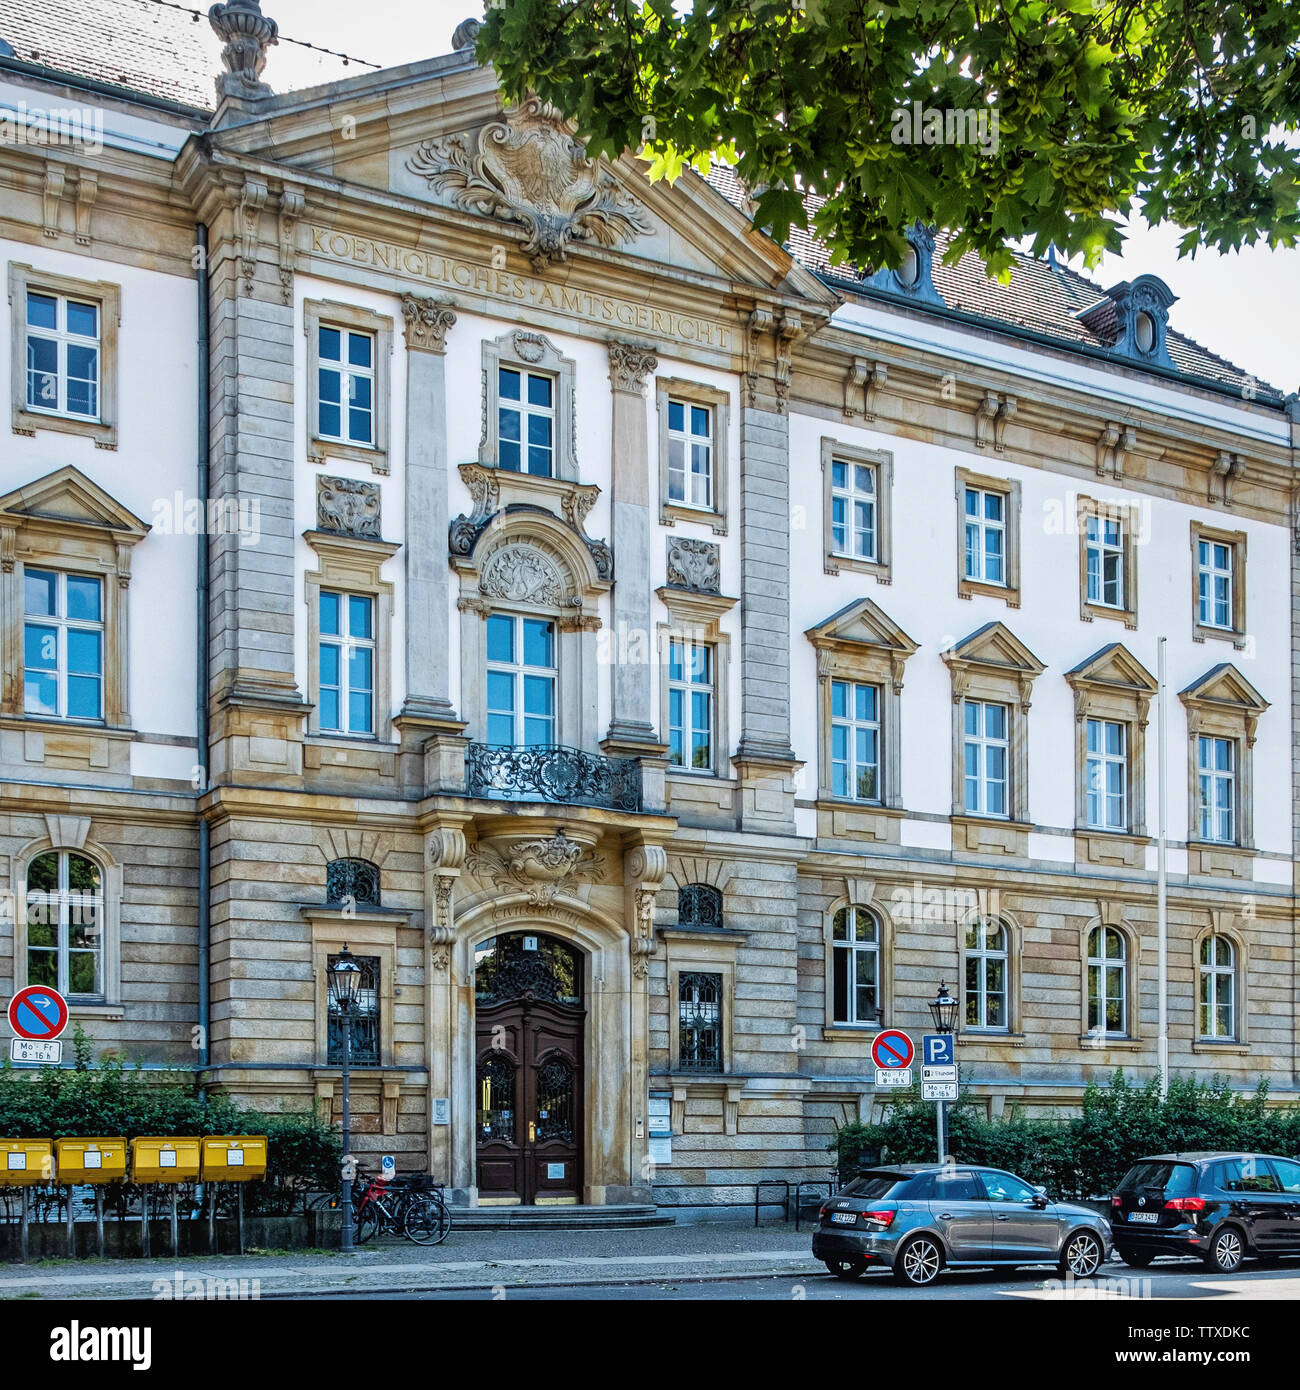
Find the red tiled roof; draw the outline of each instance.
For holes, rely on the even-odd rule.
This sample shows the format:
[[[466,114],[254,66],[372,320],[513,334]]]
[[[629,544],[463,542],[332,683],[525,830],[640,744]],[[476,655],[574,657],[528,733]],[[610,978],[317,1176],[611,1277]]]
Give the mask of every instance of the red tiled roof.
[[[941,260],[950,238],[939,232],[932,269],[932,283],[950,309],[1061,340],[1064,346],[1075,343],[1106,350],[1114,339],[1106,333],[1107,315],[1091,316],[1087,326],[1076,315],[1106,298],[1106,289],[1061,263],[1053,264],[1016,251],[1010,282],[1004,285],[989,278],[979,257],[969,252],[951,266]],[[1259,398],[1281,400],[1284,394],[1169,327],[1166,340],[1170,358],[1179,372],[1238,388],[1252,388]],[[860,286],[866,293],[868,273],[845,265],[831,267],[827,246],[806,229],[793,229],[786,248],[806,268],[850,293]],[[744,191],[732,168],[716,165],[708,177],[711,185],[736,206],[744,208]],[[807,199],[811,210],[821,200]]]
[[[16,59],[207,111],[215,107],[215,79],[222,70],[221,44],[208,22],[206,11],[162,0],[0,0],[0,38],[12,47]],[[283,37],[270,51],[265,79],[276,91],[294,90],[343,78],[376,65],[343,59]]]

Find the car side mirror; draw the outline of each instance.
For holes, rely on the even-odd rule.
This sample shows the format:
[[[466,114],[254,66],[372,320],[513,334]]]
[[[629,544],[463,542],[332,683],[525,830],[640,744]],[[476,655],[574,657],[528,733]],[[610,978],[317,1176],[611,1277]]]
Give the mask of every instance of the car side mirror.
[[[1032,1205],[1038,1209],[1042,1209],[1049,1205],[1049,1201],[1045,1187],[1039,1186],[1034,1188],[1034,1196],[1032,1200]]]

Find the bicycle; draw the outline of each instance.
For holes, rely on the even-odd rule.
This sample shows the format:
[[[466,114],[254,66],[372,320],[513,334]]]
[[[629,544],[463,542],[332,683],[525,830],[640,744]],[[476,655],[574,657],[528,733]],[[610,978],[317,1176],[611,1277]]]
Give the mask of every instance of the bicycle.
[[[444,1185],[436,1182],[427,1174],[410,1175],[387,1182],[373,1175],[359,1172],[352,1186],[352,1203],[357,1244],[363,1244],[378,1233],[401,1234],[416,1243],[430,1245],[442,1242],[450,1230],[451,1219],[444,1195]],[[310,1210],[338,1210],[342,1204],[342,1190],[338,1192],[320,1194],[309,1203]]]

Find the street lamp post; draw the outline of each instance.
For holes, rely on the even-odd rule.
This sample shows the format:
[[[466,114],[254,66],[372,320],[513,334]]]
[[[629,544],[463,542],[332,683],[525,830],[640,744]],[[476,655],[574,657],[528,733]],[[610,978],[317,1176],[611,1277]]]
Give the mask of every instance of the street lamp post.
[[[350,1152],[350,1094],[351,1026],[361,984],[361,971],[345,942],[342,950],[328,970],[330,1000],[342,1022],[343,1037],[341,1134],[342,1152],[341,1252],[351,1254],[354,1248],[354,1222],[352,1200],[353,1167]]]
[[[945,982],[941,982],[937,995],[929,1004],[935,1029],[941,1034],[950,1035],[955,1033],[959,1001],[950,995]],[[947,1156],[946,1102],[939,1099],[936,1103],[938,1151],[939,1163],[946,1163]]]

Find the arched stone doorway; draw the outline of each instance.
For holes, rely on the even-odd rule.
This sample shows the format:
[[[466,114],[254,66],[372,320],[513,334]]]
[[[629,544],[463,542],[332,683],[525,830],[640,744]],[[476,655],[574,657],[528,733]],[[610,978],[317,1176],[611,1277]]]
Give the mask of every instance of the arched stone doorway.
[[[589,902],[556,900],[541,906],[528,902],[525,894],[496,894],[468,897],[456,918],[455,940],[450,944],[445,1016],[435,1005],[430,1054],[446,1056],[450,1089],[448,1140],[450,1188],[457,1202],[495,1201],[491,1193],[481,1188],[478,1147],[481,1102],[476,957],[483,942],[514,933],[553,938],[576,955],[580,967],[583,1032],[574,1104],[579,1182],[577,1197],[585,1205],[651,1201],[644,1175],[645,1139],[638,1136],[637,1119],[644,1111],[645,1069],[645,980],[634,976],[630,934],[620,921]],[[495,1200],[521,1201],[520,1195]]]
[[[474,953],[476,1055],[474,1116],[477,1180],[480,1203],[564,1204],[580,1202],[583,1188],[583,1079],[585,1052],[584,953],[557,937],[536,931],[514,930],[480,940]]]

